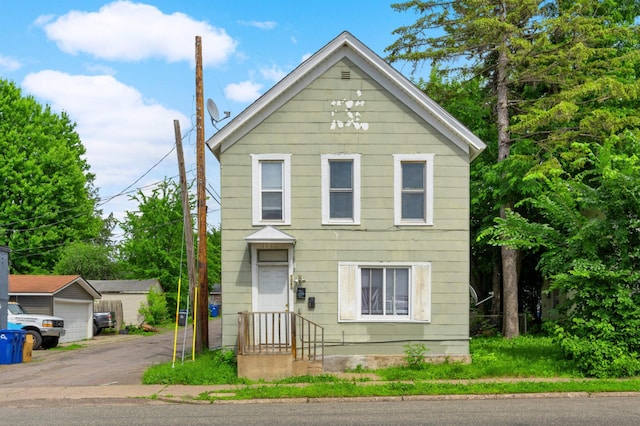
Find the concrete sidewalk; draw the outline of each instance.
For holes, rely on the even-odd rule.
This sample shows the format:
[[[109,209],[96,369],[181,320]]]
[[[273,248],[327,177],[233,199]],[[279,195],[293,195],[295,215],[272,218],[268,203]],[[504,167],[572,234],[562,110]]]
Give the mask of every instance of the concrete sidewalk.
[[[8,387],[0,388],[0,403],[21,401],[42,400],[118,399],[141,398],[170,399],[183,400],[187,401],[194,398],[203,393],[215,393],[222,390],[226,390],[225,395],[233,394],[234,385],[214,386],[157,385],[113,385],[109,386],[78,386],[56,387]]]
[[[140,399],[170,403],[229,404],[264,403],[315,403],[343,401],[370,401],[461,400],[545,398],[608,397],[640,397],[640,392],[605,392],[601,393],[577,392],[506,394],[466,395],[462,394],[452,395],[416,395],[394,396],[317,398],[306,397],[302,398],[235,400],[201,400],[197,398],[203,394],[210,396],[232,396],[235,389],[240,389],[250,385],[208,385],[196,386],[174,385],[113,385],[107,386],[34,387],[24,387],[0,388],[0,400],[3,404],[12,403],[36,403],[44,401],[78,401],[85,400],[94,402],[99,401],[107,403],[111,401],[133,399]]]

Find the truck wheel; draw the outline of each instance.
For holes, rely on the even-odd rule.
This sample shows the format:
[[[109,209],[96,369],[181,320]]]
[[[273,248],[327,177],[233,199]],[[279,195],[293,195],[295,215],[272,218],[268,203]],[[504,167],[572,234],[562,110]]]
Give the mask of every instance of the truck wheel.
[[[42,341],[41,347],[44,349],[49,349],[54,348],[58,345],[59,341],[59,337],[46,337],[48,338],[43,338],[43,343]]]
[[[97,336],[97,335],[101,334],[102,330],[100,327],[99,329],[95,323],[93,325],[93,336]]]
[[[34,330],[25,330],[27,335],[28,334],[29,334],[33,336],[33,350],[35,350],[41,347],[42,341],[42,337],[39,332],[38,332]]]

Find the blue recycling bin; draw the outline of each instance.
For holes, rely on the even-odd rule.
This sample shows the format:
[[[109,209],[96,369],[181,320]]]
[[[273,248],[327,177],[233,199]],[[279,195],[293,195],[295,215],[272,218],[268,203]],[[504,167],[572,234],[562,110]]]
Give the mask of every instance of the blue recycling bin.
[[[219,309],[218,305],[212,304],[210,304],[209,307],[211,317],[217,317],[219,314]]]
[[[0,330],[0,364],[13,364],[22,362],[22,355],[26,332],[22,330]]]

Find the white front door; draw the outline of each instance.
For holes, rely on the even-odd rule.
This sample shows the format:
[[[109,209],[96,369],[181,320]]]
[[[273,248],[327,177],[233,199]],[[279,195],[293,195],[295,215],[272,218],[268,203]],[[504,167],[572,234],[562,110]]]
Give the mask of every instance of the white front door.
[[[258,249],[255,254],[254,296],[253,307],[254,313],[254,335],[256,344],[279,345],[288,346],[290,341],[289,312],[292,295],[289,284],[291,251],[284,249],[271,250],[265,249]]]
[[[258,313],[258,317],[255,317],[254,331],[257,344],[275,345],[281,347],[285,347],[289,346],[290,339],[289,334],[290,327],[288,323],[289,316],[288,311],[288,300],[289,294],[288,287],[288,266],[275,266],[260,265],[258,268]]]
[[[289,296],[288,283],[288,266],[273,265],[258,265],[258,312],[282,312],[287,311],[289,307],[288,300]]]

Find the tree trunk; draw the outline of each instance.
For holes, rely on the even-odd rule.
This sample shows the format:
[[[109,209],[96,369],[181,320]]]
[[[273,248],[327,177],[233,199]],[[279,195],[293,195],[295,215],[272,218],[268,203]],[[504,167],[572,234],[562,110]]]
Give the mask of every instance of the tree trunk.
[[[508,77],[509,58],[507,54],[508,48],[508,35],[504,33],[499,47],[496,74],[496,81],[497,103],[496,109],[498,129],[498,162],[502,161],[509,157],[511,141],[509,130],[510,119],[509,110]],[[519,336],[518,309],[517,254],[514,249],[502,245],[501,249],[502,261],[503,295],[503,333],[505,338],[511,338]],[[513,206],[508,204],[502,206],[500,210],[500,216],[504,218],[506,209]],[[505,21],[507,14],[506,4],[503,4],[502,14]]]
[[[503,281],[503,336],[507,338],[519,337],[518,299],[518,276],[517,271],[518,255],[518,251],[503,245],[501,248],[502,259]],[[501,216],[504,216],[504,209],[510,207],[509,205],[501,209]]]
[[[502,311],[502,288],[501,267],[500,263],[497,258],[493,268],[492,279],[492,287],[493,295],[491,311],[491,315],[499,316]]]

